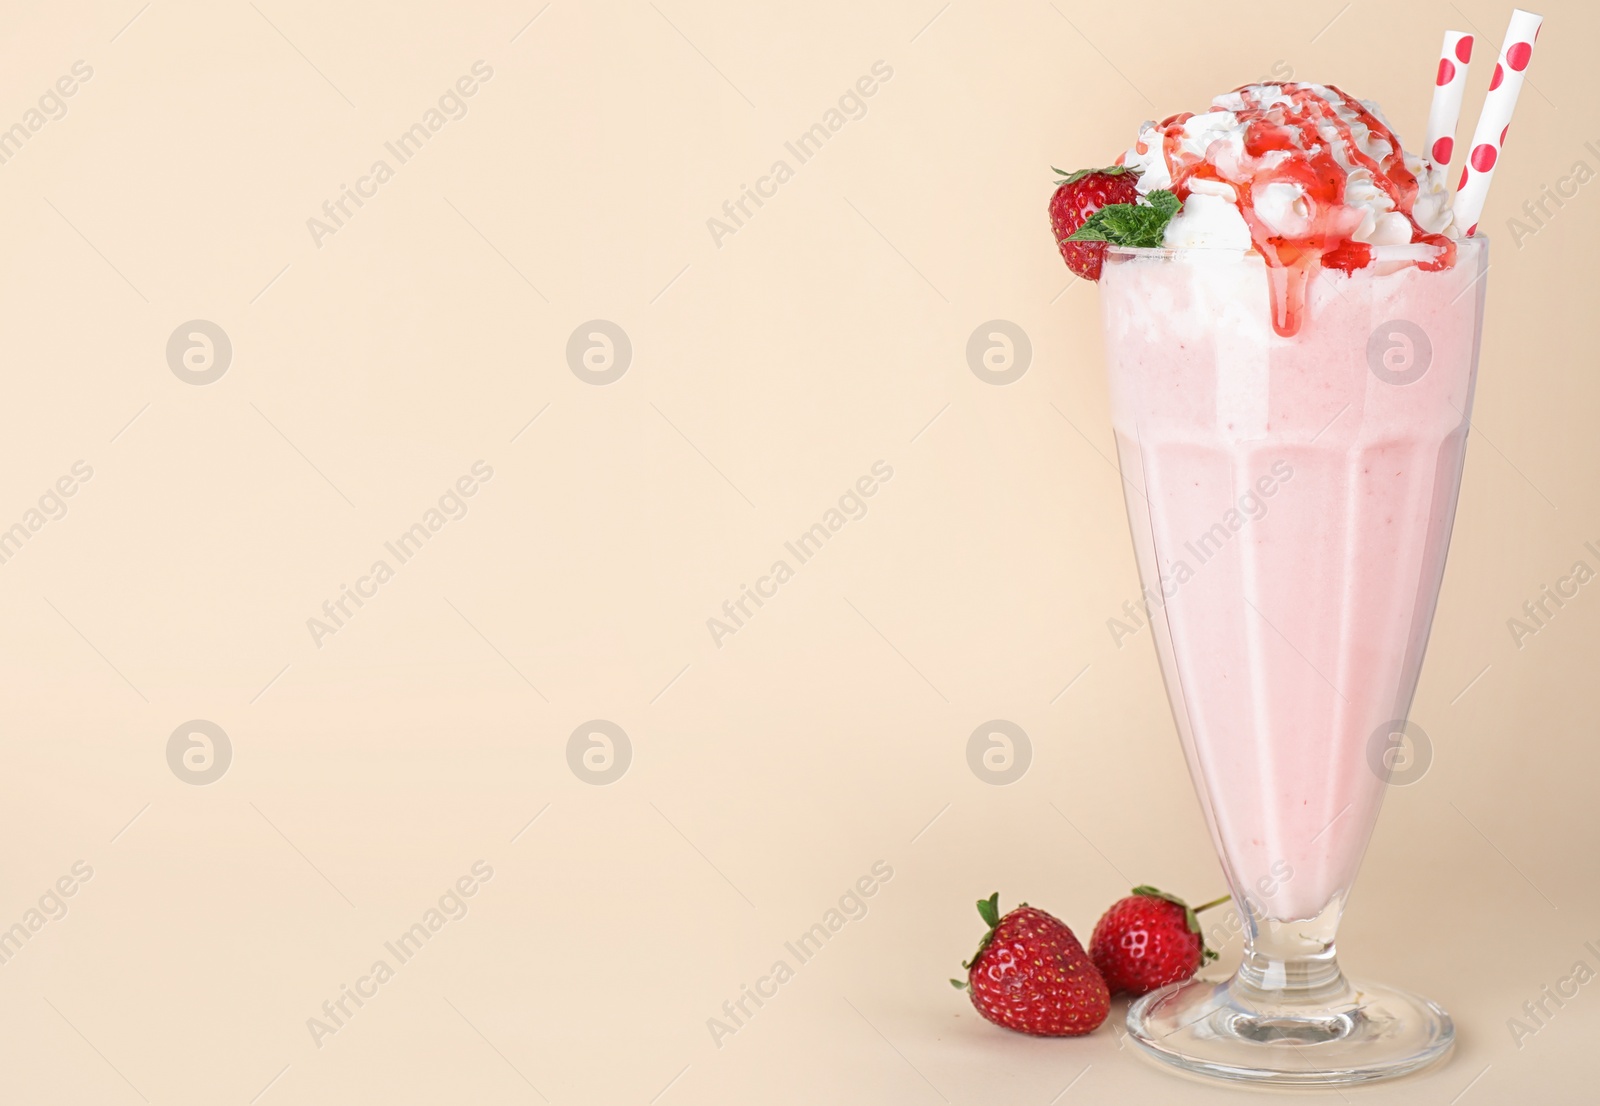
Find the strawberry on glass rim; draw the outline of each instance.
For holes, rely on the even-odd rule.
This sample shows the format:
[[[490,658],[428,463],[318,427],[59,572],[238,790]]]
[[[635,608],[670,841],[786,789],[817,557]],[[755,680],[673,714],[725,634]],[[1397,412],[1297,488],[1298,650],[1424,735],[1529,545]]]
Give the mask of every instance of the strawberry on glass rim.
[[[1181,209],[1181,203],[1171,191],[1155,190],[1143,198],[1138,191],[1139,173],[1121,165],[1066,173],[1056,168],[1060,178],[1049,203],[1050,222],[1062,256],[1070,270],[1089,281],[1099,281],[1107,243],[1151,247],[1160,246],[1166,224]]]

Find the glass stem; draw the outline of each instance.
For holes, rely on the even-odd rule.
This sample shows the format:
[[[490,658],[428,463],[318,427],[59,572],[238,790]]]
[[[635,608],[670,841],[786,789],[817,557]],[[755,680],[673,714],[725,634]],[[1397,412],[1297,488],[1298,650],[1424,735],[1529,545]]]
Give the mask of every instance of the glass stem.
[[[1239,998],[1252,1005],[1328,1007],[1353,998],[1353,991],[1338,965],[1334,940],[1344,903],[1336,899],[1317,917],[1297,920],[1255,919],[1248,933],[1244,955],[1232,986]]]

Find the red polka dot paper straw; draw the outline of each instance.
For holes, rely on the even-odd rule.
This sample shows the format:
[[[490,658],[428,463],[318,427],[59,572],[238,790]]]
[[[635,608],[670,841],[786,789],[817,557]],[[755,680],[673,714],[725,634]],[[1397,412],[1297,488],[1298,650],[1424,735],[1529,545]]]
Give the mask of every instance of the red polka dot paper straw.
[[[1454,201],[1455,224],[1468,236],[1475,234],[1495,167],[1498,162],[1543,17],[1520,9],[1515,9],[1489,86],[1489,90],[1470,145],[1466,152],[1466,163]]]
[[[1474,40],[1472,35],[1453,30],[1446,31],[1436,74],[1434,91],[1428,121],[1425,157],[1441,168],[1450,162],[1453,154],[1456,127],[1460,114]]]

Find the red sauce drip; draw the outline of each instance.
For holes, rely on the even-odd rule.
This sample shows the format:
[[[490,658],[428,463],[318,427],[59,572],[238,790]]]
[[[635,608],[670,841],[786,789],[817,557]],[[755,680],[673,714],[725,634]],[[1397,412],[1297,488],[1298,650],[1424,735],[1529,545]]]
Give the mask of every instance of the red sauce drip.
[[[1421,269],[1434,270],[1453,266],[1456,253],[1451,239],[1424,231],[1411,215],[1420,184],[1406,167],[1399,141],[1381,121],[1341,90],[1326,86],[1342,107],[1390,146],[1390,153],[1378,160],[1363,152],[1334,104],[1308,85],[1289,83],[1278,86],[1290,102],[1266,104],[1259,90],[1249,85],[1236,90],[1246,105],[1234,114],[1245,125],[1244,156],[1237,167],[1230,166],[1237,179],[1222,176],[1215,165],[1183,150],[1183,124],[1193,113],[1176,114],[1158,124],[1174,193],[1187,200],[1192,178],[1220,181],[1233,185],[1254,245],[1268,263],[1274,331],[1286,337],[1298,333],[1304,321],[1306,291],[1319,266],[1348,273],[1372,263],[1372,247],[1349,238],[1359,227],[1359,212],[1345,206],[1345,192],[1350,169],[1364,169],[1411,224],[1411,242],[1442,247],[1436,259],[1417,263]],[[1279,235],[1257,218],[1256,195],[1275,183],[1292,183],[1300,190],[1307,213],[1305,234],[1295,237]],[[1285,152],[1291,155],[1270,166],[1271,155]]]

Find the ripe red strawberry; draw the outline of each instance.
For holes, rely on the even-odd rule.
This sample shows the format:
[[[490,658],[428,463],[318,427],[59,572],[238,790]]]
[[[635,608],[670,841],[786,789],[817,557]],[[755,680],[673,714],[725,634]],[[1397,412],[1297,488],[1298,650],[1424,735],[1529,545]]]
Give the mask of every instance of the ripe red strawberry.
[[[1049,202],[1051,225],[1065,263],[1074,273],[1091,281],[1099,281],[1106,248],[1105,242],[1085,241],[1068,241],[1069,236],[1077,230],[1100,208],[1109,204],[1134,203],[1138,198],[1136,186],[1139,174],[1122,166],[1114,165],[1106,168],[1082,170],[1069,174],[1054,170],[1063,176]]]
[[[1204,945],[1196,912],[1229,900],[1227,896],[1192,909],[1183,900],[1148,886],[1134,887],[1133,894],[1116,902],[1097,922],[1090,942],[1090,955],[1112,993],[1144,994],[1166,985],[1190,978],[1204,964],[1218,955]]]
[[[962,966],[969,968],[967,984],[951,980],[957,988],[968,988],[974,1006],[984,1018],[1007,1029],[1038,1036],[1078,1036],[1088,1034],[1101,1025],[1109,1014],[1109,995],[1103,979],[1070,929],[1050,914],[1023,904],[1000,918],[997,894],[976,904],[989,928],[973,958]]]

